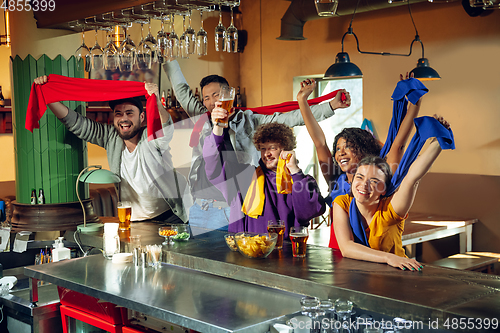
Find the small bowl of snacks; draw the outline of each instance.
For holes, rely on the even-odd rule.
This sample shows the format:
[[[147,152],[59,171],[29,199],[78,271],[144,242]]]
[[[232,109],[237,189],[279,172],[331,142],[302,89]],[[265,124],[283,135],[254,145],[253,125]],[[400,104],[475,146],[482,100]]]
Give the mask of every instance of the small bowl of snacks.
[[[235,234],[226,234],[224,237],[227,245],[230,249],[232,251],[238,252],[238,250],[237,246],[235,242]]]
[[[270,235],[267,233],[239,232],[234,236],[235,242],[239,252],[246,257],[251,258],[265,258],[271,253],[275,246],[277,241],[277,234],[273,233]]]
[[[177,230],[177,234],[173,236],[172,235],[172,240],[175,241],[187,241],[190,237],[190,229],[189,225],[185,224],[179,224],[177,225],[176,226]]]
[[[177,227],[178,226],[173,225],[169,225],[167,226],[160,227],[158,231],[159,235],[165,238],[165,241],[161,244],[163,245],[168,245],[173,236],[175,236],[178,234]]]

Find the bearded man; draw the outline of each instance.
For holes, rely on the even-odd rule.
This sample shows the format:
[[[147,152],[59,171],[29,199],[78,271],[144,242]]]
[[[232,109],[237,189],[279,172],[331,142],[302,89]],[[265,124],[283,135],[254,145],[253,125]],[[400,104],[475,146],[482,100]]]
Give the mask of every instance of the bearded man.
[[[157,98],[158,109],[162,124],[163,136],[148,142],[146,127],[144,125],[145,115],[142,100],[138,97],[110,101],[109,105],[114,115],[113,125],[100,123],[83,116],[59,102],[47,104],[49,108],[60,121],[74,134],[81,139],[97,145],[106,149],[109,166],[111,171],[120,176],[121,180],[118,193],[120,201],[130,201],[132,205],[132,221],[152,221],[164,223],[188,223],[188,208],[192,201],[185,178],[174,169],[169,144],[173,136],[174,127],[169,114],[163,107],[158,97],[158,88],[156,84],[150,83],[145,83],[145,88],[150,95],[155,94]],[[42,76],[34,80],[35,84],[45,84],[48,80],[48,76]]]

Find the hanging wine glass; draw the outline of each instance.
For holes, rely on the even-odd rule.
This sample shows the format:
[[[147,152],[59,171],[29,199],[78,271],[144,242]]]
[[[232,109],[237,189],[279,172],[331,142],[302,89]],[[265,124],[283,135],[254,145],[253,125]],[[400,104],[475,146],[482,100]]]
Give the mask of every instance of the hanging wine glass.
[[[143,34],[143,22],[141,22],[141,40],[137,48],[137,62],[139,69],[144,70],[150,69],[152,64],[152,59],[153,55],[152,51],[146,43]]]
[[[195,53],[196,45],[196,31],[192,28],[191,24],[192,20],[192,10],[190,10],[189,13],[189,24],[187,29],[186,30],[186,37],[188,52],[188,54],[193,54]]]
[[[120,59],[119,63],[120,71],[131,72],[136,60],[136,54],[137,50],[135,44],[131,39],[129,35],[127,35],[127,25],[124,29],[125,35],[125,39],[120,46],[119,51],[119,59]]]
[[[233,5],[230,6],[231,12],[231,22],[230,26],[226,29],[226,34],[225,38],[226,42],[225,51],[232,53],[236,53],[238,50],[238,31],[236,27],[234,26],[233,15]]]
[[[182,14],[183,20],[183,32],[180,37],[180,57],[183,58],[189,58],[189,38],[187,37],[186,28],[186,15]]]
[[[196,37],[196,51],[199,56],[202,56],[207,55],[208,43],[208,35],[206,31],[204,30],[203,25],[203,11],[204,10],[200,9],[201,22],[201,26],[199,31],[197,32]]]
[[[98,70],[103,68],[103,50],[98,43],[98,32],[96,27],[95,29],[95,43],[93,47],[91,48],[90,52],[91,60],[91,64],[92,70]]]
[[[118,49],[113,41],[112,32],[111,30],[108,35],[108,41],[103,51],[103,61],[104,69],[107,70],[115,71],[118,67],[119,58],[118,57]]]
[[[168,35],[164,30],[164,16],[162,16],[161,19],[161,28],[159,32],[157,34],[157,56],[159,64],[164,62],[164,57],[169,56],[170,56],[168,49],[169,49],[169,44]]]
[[[89,48],[85,45],[84,36],[84,31],[82,28],[82,43],[77,49],[75,52],[74,56],[77,63],[77,68],[79,71],[84,70],[87,72],[91,71],[90,70],[90,52]]]
[[[152,54],[151,59],[151,63],[157,62],[158,61],[157,56],[157,42],[151,32],[151,18],[149,18],[149,28],[148,35],[145,37],[144,42],[147,47],[151,50]]]
[[[215,29],[215,47],[216,51],[224,51],[225,45],[226,30],[222,22],[222,16],[221,5],[219,5],[219,22]]]
[[[176,34],[175,29],[175,14],[171,13],[171,21],[170,19],[171,26],[170,33],[168,37],[170,42],[170,48],[171,52],[170,56],[175,58],[180,56],[180,43],[179,36]]]

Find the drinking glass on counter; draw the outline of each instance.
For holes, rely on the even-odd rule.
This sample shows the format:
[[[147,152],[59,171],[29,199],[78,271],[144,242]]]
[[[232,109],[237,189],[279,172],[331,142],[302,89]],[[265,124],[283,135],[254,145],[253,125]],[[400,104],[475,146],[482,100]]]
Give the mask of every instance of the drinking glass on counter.
[[[235,94],[235,88],[227,86],[222,86],[220,92],[219,97],[219,101],[222,103],[221,108],[225,109],[228,113],[227,117],[219,119],[216,121],[219,126],[227,128],[228,126],[228,119],[232,114],[234,111],[232,107],[233,105]]]
[[[119,220],[119,226],[120,230],[126,230],[130,229],[131,211],[131,202],[127,201],[119,201],[117,205],[118,216]]]
[[[297,257],[301,258],[306,256],[306,251],[308,235],[308,228],[303,226],[297,227],[294,226],[290,228],[289,236],[292,243],[292,249],[293,257]]]
[[[283,220],[279,220],[275,221],[271,219],[268,223],[267,230],[269,234],[274,233],[278,235],[276,244],[275,249],[282,249],[285,230],[285,225]]]

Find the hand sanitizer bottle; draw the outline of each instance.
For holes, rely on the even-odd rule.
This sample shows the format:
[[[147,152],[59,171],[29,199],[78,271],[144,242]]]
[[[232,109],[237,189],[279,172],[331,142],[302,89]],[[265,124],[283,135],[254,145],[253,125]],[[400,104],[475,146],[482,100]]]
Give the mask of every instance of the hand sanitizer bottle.
[[[52,261],[55,262],[67,259],[71,259],[71,252],[69,248],[65,248],[63,242],[63,237],[58,237],[55,241],[53,245],[54,249],[52,251]]]

